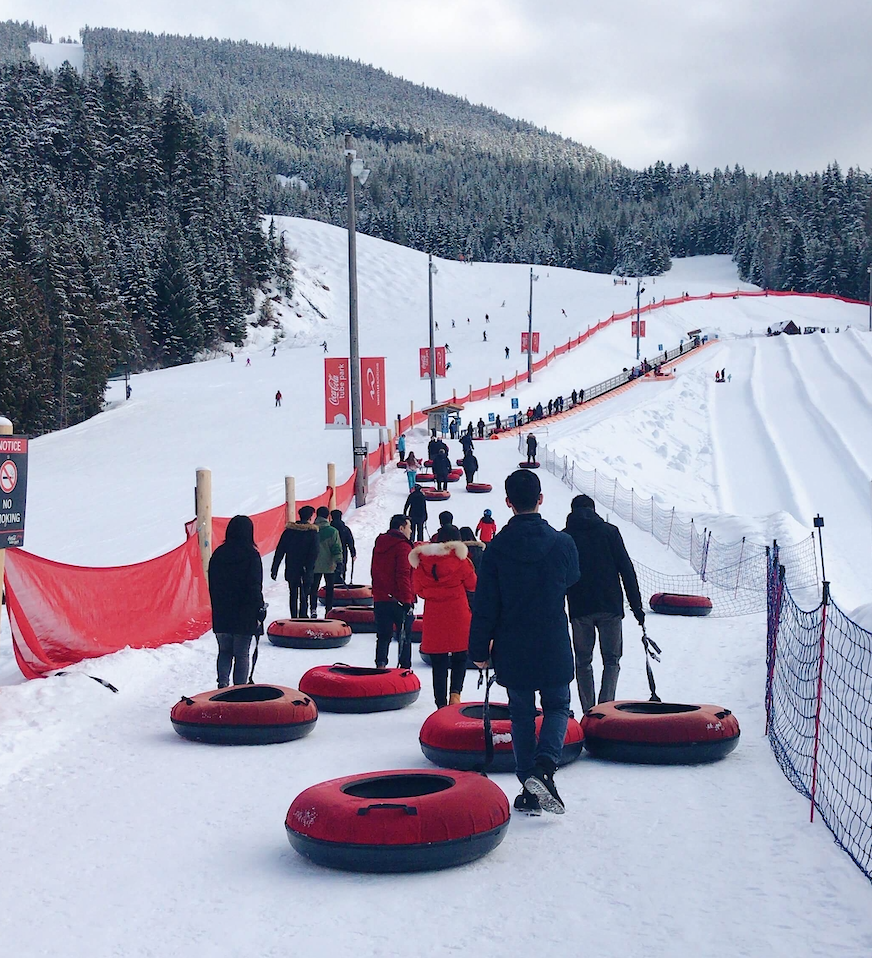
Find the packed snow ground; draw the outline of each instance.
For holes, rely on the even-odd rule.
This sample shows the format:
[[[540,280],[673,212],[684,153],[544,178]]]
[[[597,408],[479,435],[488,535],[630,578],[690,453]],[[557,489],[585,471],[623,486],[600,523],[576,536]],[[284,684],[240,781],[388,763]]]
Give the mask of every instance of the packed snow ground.
[[[807,824],[807,805],[783,778],[763,735],[765,617],[678,621],[650,616],[649,631],[664,649],[657,685],[664,699],[716,703],[733,709],[744,731],[740,746],[726,761],[700,769],[609,765],[584,757],[558,775],[568,809],[563,819],[513,820],[504,843],[485,860],[455,871],[398,877],[349,875],[311,867],[287,845],[282,821],[290,801],[304,787],[327,778],[385,768],[426,767],[416,736],[432,705],[429,670],[421,666],[422,696],[410,709],[367,716],[323,714],[310,737],[286,745],[233,749],[194,745],[174,735],[167,715],[175,700],[214,684],[214,638],[148,651],[126,651],[81,665],[66,676],[25,683],[16,678],[4,616],[0,700],[0,812],[7,823],[0,861],[6,908],[0,914],[0,936],[7,954],[91,956],[242,955],[448,955],[473,948],[483,956],[569,953],[579,949],[605,955],[868,956],[872,951],[872,888],[820,824]],[[826,513],[836,595],[852,564],[865,565],[869,505],[850,493],[867,469],[869,339],[854,332],[772,340],[754,336],[787,310],[809,325],[863,325],[862,309],[827,302],[757,299],[688,304],[651,314],[648,343],[670,345],[697,325],[721,332],[722,342],[684,363],[672,384],[647,383],[540,431],[542,439],[664,501],[717,515],[763,539],[775,528],[805,534],[809,509]],[[177,545],[192,508],[194,469],[212,467],[216,514],[257,511],[282,501],[284,474],[295,474],[300,498],[322,489],[329,459],[347,476],[350,436],[321,429],[322,340],[343,356],[344,233],[321,224],[283,221],[300,262],[298,298],[275,358],[265,330],[238,356],[135,377],[129,403],[113,388],[106,414],[32,444],[26,547],[56,560],[98,565],[138,561]],[[529,294],[528,268],[438,263],[437,313],[452,349],[452,369],[439,397],[515,370],[514,358]],[[388,356],[389,400],[397,413],[426,404],[429,388],[417,380],[417,347],[426,343],[426,256],[360,237],[362,353]],[[602,277],[541,268],[534,292],[534,324],[557,343],[629,303],[631,290]],[[602,332],[519,391],[521,405],[600,380],[634,359],[635,345],[625,322]],[[498,485],[519,459],[514,439],[477,444],[483,478],[496,486],[491,496],[473,496],[453,485],[449,506],[460,523],[473,525],[488,505],[501,525],[509,518]],[[392,467],[372,482],[368,505],[348,518],[359,544],[356,579],[367,581],[372,540],[405,501],[406,478]],[[333,656],[262,645],[257,678],[294,686],[307,668],[335,658],[358,665],[373,662],[374,637],[359,634]],[[654,286],[658,296],[736,288],[733,266],[722,258],[680,263]],[[627,621],[620,696],[648,698],[638,627]],[[681,561],[636,528],[621,526],[632,555],[663,572],[688,572]],[[561,528],[572,493],[542,471],[545,518]],[[265,578],[271,618],[287,615],[287,589]],[[714,386],[713,370],[731,370],[733,383]],[[99,675],[119,687],[116,696],[85,675]],[[497,776],[510,797],[518,790],[512,775]],[[502,406],[483,403],[468,411],[473,418]],[[475,700],[474,673],[467,676],[465,698]]]

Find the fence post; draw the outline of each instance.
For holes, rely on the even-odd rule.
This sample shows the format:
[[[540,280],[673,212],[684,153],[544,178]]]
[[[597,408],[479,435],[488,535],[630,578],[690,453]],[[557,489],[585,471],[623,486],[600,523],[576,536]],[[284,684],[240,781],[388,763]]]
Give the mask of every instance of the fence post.
[[[296,515],[295,478],[291,476],[285,476],[286,525],[289,525],[295,521]]]
[[[410,424],[409,429],[412,430],[415,424],[414,420],[415,418],[415,408],[413,399],[410,403]]]
[[[379,431],[380,465],[380,474],[384,474],[385,472],[386,452],[387,430],[380,428]]]
[[[651,535],[654,536],[654,499],[652,493],[651,500]]]
[[[671,545],[671,535],[675,512],[675,507],[672,507],[667,541],[666,546],[668,550]]]
[[[487,393],[487,397],[489,401],[491,399],[492,389],[492,377],[489,377],[488,382]]]
[[[330,490],[329,507],[331,511],[337,508],[336,501],[336,468],[334,463],[327,463],[327,485]],[[366,472],[367,468],[366,462],[362,467]]]
[[[741,541],[740,554],[737,566],[736,583],[734,593],[734,598],[737,594],[741,572],[741,567],[743,556],[745,540],[745,536],[743,536]],[[768,553],[768,546],[767,551]]]
[[[211,471],[207,468],[196,469],[196,485],[195,498],[197,515],[196,520],[200,556],[204,573],[208,580],[208,569],[212,551],[213,530],[212,525],[212,494]]]
[[[452,397],[452,401],[455,405],[457,402],[456,387],[455,389],[454,387]]]
[[[821,619],[819,643],[818,673],[815,719],[815,728],[812,769],[810,821],[814,822],[814,816],[818,767],[818,756],[820,732],[820,715],[822,706],[823,672],[825,653],[825,637],[829,596],[829,582],[825,580],[823,584],[823,595],[821,609]]]

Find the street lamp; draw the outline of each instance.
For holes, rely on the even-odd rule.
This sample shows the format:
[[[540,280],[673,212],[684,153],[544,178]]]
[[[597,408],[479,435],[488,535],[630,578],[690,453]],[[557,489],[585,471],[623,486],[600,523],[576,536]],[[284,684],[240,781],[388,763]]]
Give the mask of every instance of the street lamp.
[[[637,362],[640,358],[640,295],[645,291],[645,287],[641,287],[642,278],[637,278],[637,307],[636,330],[636,356]]]
[[[356,245],[355,178],[363,185],[369,177],[370,170],[364,168],[364,162],[357,158],[356,152],[351,146],[352,134],[345,133],[345,149],[348,207],[348,257],[349,291],[350,376],[353,459],[355,471],[355,504],[357,508],[366,504],[366,448],[363,443],[360,386],[360,361],[359,350]]]
[[[430,387],[430,399],[431,405],[436,405],[436,379],[435,356],[434,327],[433,294],[433,276],[439,271],[432,261],[432,254],[428,254],[428,280],[429,302],[429,365]]]
[[[533,282],[538,280],[538,275],[534,275],[532,265],[530,268],[530,284],[529,299],[528,322],[528,340],[527,379],[528,383],[532,383],[532,368],[533,340],[532,323],[533,301]]]

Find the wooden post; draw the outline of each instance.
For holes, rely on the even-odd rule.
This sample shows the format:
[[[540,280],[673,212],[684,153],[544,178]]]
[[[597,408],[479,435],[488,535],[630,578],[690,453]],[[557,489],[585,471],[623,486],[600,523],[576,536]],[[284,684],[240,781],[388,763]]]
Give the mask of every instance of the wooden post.
[[[286,509],[286,526],[296,521],[296,508],[295,485],[295,479],[291,476],[285,476],[285,483]]]
[[[387,430],[382,427],[379,429],[380,461],[380,474],[384,474],[385,471],[387,436]]]
[[[455,403],[456,405],[457,400],[456,389],[457,388],[453,389],[453,403]]]
[[[470,403],[472,400],[473,389],[472,384],[469,385],[469,390],[468,395]]]
[[[5,603],[5,582],[4,577],[6,548],[0,549],[0,597]],[[13,423],[7,418],[0,416],[0,435],[14,435]]]
[[[410,430],[414,428],[415,422],[414,423],[415,415],[415,409],[414,402],[413,399],[410,403]]]
[[[493,378],[489,377],[488,384],[488,388],[487,397],[489,401],[491,399],[492,385],[492,379]]]
[[[329,507],[331,511],[337,508],[336,491],[336,468],[334,463],[327,463],[327,484],[330,490]]]
[[[515,375],[515,388],[517,392],[518,386],[518,371],[516,368]]]
[[[207,468],[196,469],[196,488],[195,497],[197,514],[196,518],[200,557],[203,567],[204,575],[208,578],[208,568],[212,553],[213,530],[212,519],[212,482],[211,471]]]
[[[398,416],[396,422],[396,433],[397,439],[402,433],[401,422],[401,418],[402,417]]]

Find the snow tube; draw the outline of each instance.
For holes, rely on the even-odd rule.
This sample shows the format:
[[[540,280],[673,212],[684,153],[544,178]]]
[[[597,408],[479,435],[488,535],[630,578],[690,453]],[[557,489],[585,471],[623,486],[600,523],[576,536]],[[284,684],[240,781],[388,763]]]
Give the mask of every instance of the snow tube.
[[[428,666],[432,667],[432,660],[430,654],[423,652],[419,652],[422,661]],[[477,670],[477,668],[474,664],[472,659],[467,655],[467,662],[466,667],[467,671]],[[415,641],[420,642],[422,638],[419,636]]]
[[[453,469],[449,471],[447,482],[454,482],[459,481],[464,474],[463,469]]]
[[[423,615],[416,615],[413,621],[411,633],[411,642],[414,644],[420,644],[422,639],[423,623]]]
[[[400,461],[396,463],[396,468],[404,470],[408,468],[406,462],[404,461]]]
[[[470,493],[490,493],[492,490],[492,485],[487,483],[473,482],[466,484],[466,491]]]
[[[201,693],[192,697],[183,696],[171,711],[171,721],[176,732],[184,738],[211,744],[248,745],[280,743],[300,738],[310,733],[318,717],[318,710],[313,700],[296,689],[264,684],[247,684]]]
[[[663,593],[656,593],[650,597],[649,602],[650,608],[656,613],[668,615],[699,616],[706,616],[712,613],[712,602],[710,598],[704,596]]]
[[[450,499],[450,493],[446,490],[437,490],[434,488],[426,488],[422,490],[424,498],[430,501],[438,501]]]
[[[623,701],[599,704],[586,714],[582,721],[585,748],[595,757],[616,761],[650,764],[694,764],[714,761],[725,757],[737,746],[740,734],[738,722],[729,710],[713,705],[698,705],[637,701]]]
[[[333,598],[334,604],[338,606],[358,606],[371,607],[373,603],[371,587],[360,584],[347,584],[334,586]],[[318,592],[318,597],[322,605],[326,596],[326,590],[323,586]]]
[[[496,848],[503,839],[510,820],[508,801],[500,788],[484,776],[469,772],[435,773],[419,770],[401,770],[366,773],[330,780],[304,790],[292,801],[285,822],[288,839],[295,851],[319,865],[352,871],[375,872],[408,872],[440,869],[472,862]]]
[[[424,467],[431,468],[433,465],[433,460],[431,459],[425,459],[423,463]]]
[[[374,611],[374,607],[356,606],[345,607],[339,606],[332,609],[326,616],[326,621],[335,620],[346,623],[353,633],[374,633],[376,629]]]
[[[435,482],[435,477],[433,473],[423,472],[419,472],[416,476],[416,483],[426,483]]]
[[[430,761],[439,766],[465,770],[482,769],[485,761],[483,702],[470,702],[441,708],[431,714],[421,727],[419,740],[423,754]],[[514,772],[515,766],[509,712],[507,704],[490,703],[489,709],[494,747],[494,759],[487,772]],[[576,760],[581,753],[584,734],[578,721],[570,715],[560,762],[561,767]],[[542,711],[537,709],[536,732],[538,737],[542,722]]]
[[[331,666],[319,666],[307,671],[300,680],[300,688],[314,700],[320,710],[331,712],[360,713],[400,709],[413,703],[419,696],[421,687],[418,679],[410,669],[357,667],[338,663]]]
[[[462,467],[463,463],[463,459],[462,458],[456,460],[456,464],[458,467]]]
[[[519,468],[526,469],[536,469],[540,468],[540,464],[538,461],[532,462],[523,461],[519,463]]]
[[[352,631],[346,623],[338,620],[315,620],[304,618],[289,618],[276,620],[270,624],[267,630],[267,637],[273,645],[288,648],[337,648],[349,643]]]

